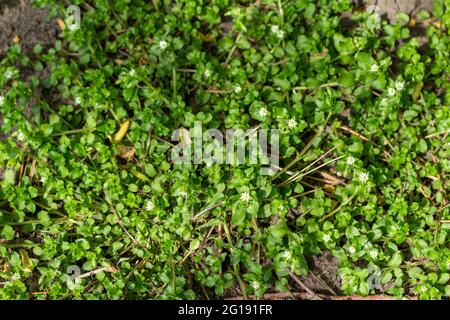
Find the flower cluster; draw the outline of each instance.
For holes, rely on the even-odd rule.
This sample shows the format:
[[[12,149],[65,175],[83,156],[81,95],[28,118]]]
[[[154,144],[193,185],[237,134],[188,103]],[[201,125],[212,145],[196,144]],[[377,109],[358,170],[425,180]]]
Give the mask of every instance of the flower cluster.
[[[282,39],[284,36],[284,31],[280,29],[278,25],[272,25],[271,28],[271,32],[276,35],[277,38]]]

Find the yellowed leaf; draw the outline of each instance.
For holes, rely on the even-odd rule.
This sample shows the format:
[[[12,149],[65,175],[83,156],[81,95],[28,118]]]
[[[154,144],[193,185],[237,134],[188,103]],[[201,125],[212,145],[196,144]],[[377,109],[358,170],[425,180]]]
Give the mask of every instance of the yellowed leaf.
[[[32,271],[34,267],[32,262],[28,255],[27,251],[23,250],[25,249],[20,249],[19,252],[20,257],[22,265],[23,271],[28,272],[32,272]]]
[[[8,273],[10,269],[10,266],[7,262],[3,264],[2,272],[7,273]]]
[[[151,180],[145,175],[132,168],[131,167],[130,171],[135,177],[141,180],[147,181],[147,182]]]
[[[59,18],[56,20],[58,25],[61,30],[65,30],[66,27],[64,21],[61,19]]]
[[[111,142],[114,144],[120,143],[126,134],[129,128],[131,122],[129,121],[131,120],[125,120],[127,121],[123,122],[120,128],[114,136],[112,137]]]

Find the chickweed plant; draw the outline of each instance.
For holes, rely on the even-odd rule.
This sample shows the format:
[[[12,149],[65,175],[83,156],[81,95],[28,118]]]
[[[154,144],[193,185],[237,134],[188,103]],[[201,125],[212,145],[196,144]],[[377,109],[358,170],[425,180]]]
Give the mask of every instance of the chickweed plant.
[[[22,52],[20,43],[13,44],[0,60],[0,178],[0,299],[215,299],[233,295],[261,298],[266,293],[296,290],[293,276],[308,276],[308,258],[327,250],[337,258],[341,282],[339,292],[344,295],[368,295],[415,296],[425,300],[450,297],[450,135],[450,1],[435,1],[433,11],[410,16],[400,12],[393,23],[381,19],[374,10],[356,10],[348,0],[271,0],[251,1],[211,0],[204,1],[74,0],[72,5],[79,9],[80,19],[74,19],[75,11],[55,0],[35,0],[35,6],[49,8],[50,15],[59,22],[60,35],[53,45],[36,45],[31,53]],[[198,161],[172,162],[173,148],[194,145],[194,124],[200,123],[204,132],[213,129],[224,134],[229,129],[250,133],[277,130],[277,163],[267,172],[267,161]],[[225,156],[226,146],[210,139],[209,150]],[[269,139],[266,150],[256,149],[268,161],[274,146]],[[376,270],[380,285],[370,285],[371,270]],[[248,151],[250,139],[240,141]],[[171,139],[176,129],[178,140]]]

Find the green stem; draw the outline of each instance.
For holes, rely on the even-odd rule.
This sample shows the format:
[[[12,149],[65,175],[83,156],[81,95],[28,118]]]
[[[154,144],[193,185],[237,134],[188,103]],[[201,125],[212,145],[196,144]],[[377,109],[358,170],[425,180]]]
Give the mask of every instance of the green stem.
[[[18,226],[32,224],[39,224],[43,222],[40,220],[27,220],[29,221],[17,222],[8,222],[0,223],[0,226],[7,225],[14,226]],[[51,223],[59,223],[59,222],[67,220],[67,218],[57,218],[53,219],[49,219],[53,222]]]
[[[245,300],[249,299],[248,298],[246,293],[244,284],[240,276],[239,264],[234,264],[233,267],[235,275],[242,292],[242,294]],[[230,231],[228,227],[227,223],[224,222],[223,224],[227,239],[230,245],[230,251],[233,252],[233,244]]]
[[[0,246],[6,247],[9,248],[15,248],[32,247],[37,246],[40,244],[32,243],[19,243],[15,244],[0,244]]]
[[[319,222],[322,222],[335,214],[344,206],[351,202],[356,195],[356,194],[351,195],[348,199],[335,209],[326,215],[319,219]]]
[[[53,209],[42,204],[34,200],[33,199],[33,203],[42,208],[48,211],[50,212],[48,213],[53,213],[58,215],[62,217],[66,217],[67,216],[62,213]]]
[[[279,172],[272,178],[272,181],[279,177],[279,176],[285,172],[290,168],[296,163],[300,161],[304,155],[309,149],[324,130],[327,122],[328,122],[329,117],[328,117],[325,123],[314,136],[307,144],[303,149],[296,157],[296,158]]]
[[[173,80],[172,84],[173,88],[173,100],[176,101],[177,93],[177,78],[176,69],[174,66],[172,69],[172,76]]]
[[[229,61],[234,53],[237,47],[237,43],[240,39],[241,35],[240,31],[238,35],[237,35],[235,43],[229,53],[224,63],[225,66],[227,66]]]
[[[88,128],[78,129],[70,130],[58,133],[53,134],[53,136],[60,136],[65,135],[76,134],[86,132],[91,132],[96,130],[96,127],[92,127],[94,128]]]

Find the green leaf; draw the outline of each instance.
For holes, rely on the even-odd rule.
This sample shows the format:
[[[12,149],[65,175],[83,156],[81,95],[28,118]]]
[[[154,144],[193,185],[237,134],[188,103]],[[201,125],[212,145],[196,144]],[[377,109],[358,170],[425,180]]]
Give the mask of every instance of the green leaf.
[[[14,185],[15,183],[15,172],[11,169],[7,169],[4,173],[4,174],[3,178],[6,183],[10,185]]]
[[[425,153],[427,152],[428,148],[426,141],[424,139],[420,139],[416,147],[416,149],[418,152]]]
[[[402,256],[400,252],[395,252],[391,258],[388,263],[389,266],[394,267],[399,267],[402,262]]]
[[[8,225],[5,225],[3,228],[2,233],[2,237],[6,240],[12,240],[14,237],[14,231],[12,227]]]
[[[360,52],[357,56],[357,62],[360,68],[361,68],[366,71],[370,69],[370,68],[375,62],[373,58],[368,54],[364,52]]]
[[[354,153],[358,153],[362,152],[364,148],[362,143],[360,142],[354,142],[353,144],[348,147],[348,151]]]
[[[404,112],[403,116],[406,121],[410,122],[415,118],[418,116],[418,112],[414,110],[408,110]]]
[[[411,278],[418,279],[423,279],[427,277],[425,276],[424,275],[423,270],[421,268],[417,267],[412,267],[412,268],[408,270],[408,274]]]
[[[287,234],[289,230],[286,224],[282,222],[278,222],[277,224],[269,227],[268,229],[270,234],[275,238],[279,240],[280,240]]]
[[[190,251],[194,251],[198,249],[200,247],[201,241],[198,239],[193,239],[195,240],[191,241],[189,248]]]
[[[380,279],[381,284],[387,284],[392,278],[392,272],[388,271],[385,271],[384,273],[383,271]]]
[[[246,210],[242,209],[243,208],[239,208],[235,210],[234,210],[232,214],[232,223],[237,226],[242,225],[245,220],[246,216]]]

